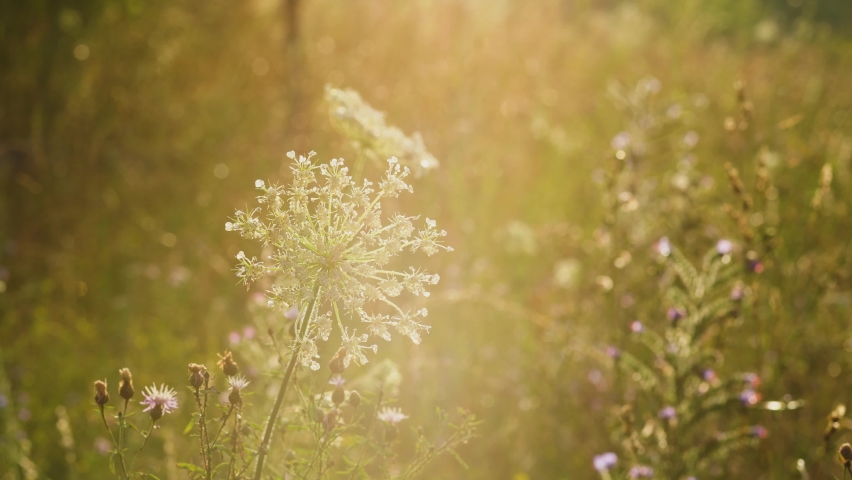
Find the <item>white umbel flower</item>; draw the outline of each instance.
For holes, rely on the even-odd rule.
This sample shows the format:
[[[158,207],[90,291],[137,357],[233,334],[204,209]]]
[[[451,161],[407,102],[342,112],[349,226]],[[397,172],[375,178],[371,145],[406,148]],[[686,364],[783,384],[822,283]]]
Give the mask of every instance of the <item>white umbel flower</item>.
[[[226,230],[238,232],[245,238],[257,240],[271,253],[265,261],[239,252],[236,274],[247,285],[267,275],[274,275],[278,279],[267,293],[268,305],[282,313],[298,308],[297,323],[309,322],[298,340],[301,346],[298,356],[300,363],[313,369],[319,369],[317,339],[328,340],[336,324],[345,351],[344,364],[367,362],[366,350],[376,351],[376,345],[367,345],[371,336],[390,341],[392,329],[419,344],[421,334],[430,328],[421,321],[426,315],[425,308],[412,313],[398,307],[395,299],[406,291],[416,296],[429,296],[428,287],[437,284],[439,276],[410,267],[407,272],[387,268],[393,257],[406,250],[431,254],[453,250],[442,243],[447,232],[438,229],[435,221],[427,218],[419,230],[414,224],[419,218],[400,215],[382,216],[382,201],[414,190],[406,181],[411,171],[394,157],[390,159],[383,178],[377,185],[365,180],[360,184],[354,183],[342,159],[334,159],[326,164],[315,163],[313,151],[304,157],[289,151],[293,180],[290,186],[279,186],[260,180],[254,183],[261,194],[257,197],[261,206],[249,212],[238,211],[226,226]],[[366,323],[366,333],[356,334],[355,325]],[[308,305],[314,306],[307,320]],[[343,321],[355,322],[347,327]]]

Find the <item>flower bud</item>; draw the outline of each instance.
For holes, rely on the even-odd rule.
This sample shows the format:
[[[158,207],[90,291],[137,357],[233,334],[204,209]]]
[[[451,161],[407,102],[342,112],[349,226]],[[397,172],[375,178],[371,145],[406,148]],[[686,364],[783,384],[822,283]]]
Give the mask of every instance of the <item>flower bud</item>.
[[[232,388],[230,393],[228,397],[228,401],[229,401],[231,405],[240,405],[242,402],[240,393],[240,389],[236,388]]]
[[[331,399],[334,404],[338,405],[345,401],[345,391],[342,386],[343,385],[339,385],[335,387],[335,388],[331,396]]]
[[[189,383],[193,388],[198,389],[203,385],[204,381],[204,373],[206,373],[206,366],[192,363],[188,367],[190,374],[189,379]]]
[[[96,391],[95,397],[95,401],[98,406],[102,408],[108,403],[110,398],[107,390],[107,386],[106,381],[101,381],[99,380],[94,382],[94,386]]]
[[[349,403],[352,407],[357,408],[361,403],[361,398],[360,394],[356,391],[354,391],[354,390],[350,392],[349,397]]]
[[[844,443],[839,449],[838,453],[842,463],[847,467],[852,466],[852,446],[848,443]]]
[[[155,422],[160,419],[163,415],[163,405],[161,404],[156,404],[150,411],[150,415],[153,422]]]
[[[121,380],[119,384],[119,393],[121,397],[127,401],[131,400],[134,395],[134,391],[131,372],[128,368],[122,368],[119,372],[121,376]]]
[[[330,431],[336,426],[339,414],[339,410],[335,408],[328,412],[325,416],[323,420],[323,425],[326,432]]]

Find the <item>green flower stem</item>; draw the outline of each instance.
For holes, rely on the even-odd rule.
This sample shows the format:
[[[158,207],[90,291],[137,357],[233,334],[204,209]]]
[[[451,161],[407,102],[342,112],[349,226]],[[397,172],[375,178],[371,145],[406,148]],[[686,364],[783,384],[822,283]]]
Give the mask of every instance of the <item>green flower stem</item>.
[[[296,366],[298,355],[301,349],[301,343],[297,341],[293,347],[287,367],[276,399],[271,410],[258,450],[256,468],[253,476],[254,480],[260,480],[263,472],[264,462],[267,455],[269,445],[277,420],[280,408],[285,396],[291,378]],[[306,333],[317,300],[319,295],[320,285],[316,284],[313,290],[313,296],[304,315],[298,334],[297,339],[303,338]]]
[[[119,445],[116,440],[106,420],[103,407],[101,407],[100,411],[103,422],[109,433],[114,446],[119,455],[120,463],[125,478],[129,478],[126,467],[123,453],[121,453]]]
[[[152,424],[149,430],[145,436],[142,444],[131,462],[131,470],[135,462],[139,455],[146,445],[149,439],[153,432],[156,421],[152,420]]]

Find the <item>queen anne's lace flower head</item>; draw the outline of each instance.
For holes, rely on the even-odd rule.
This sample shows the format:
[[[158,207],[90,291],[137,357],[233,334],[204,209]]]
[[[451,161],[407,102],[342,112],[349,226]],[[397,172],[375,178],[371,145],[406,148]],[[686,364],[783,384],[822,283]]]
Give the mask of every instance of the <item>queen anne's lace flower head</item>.
[[[429,297],[428,288],[438,283],[440,277],[411,267],[408,271],[391,270],[388,266],[393,257],[404,251],[423,252],[430,256],[441,251],[453,251],[442,243],[447,232],[438,229],[435,221],[428,218],[418,227],[418,217],[400,215],[382,216],[382,201],[414,190],[406,181],[411,172],[394,157],[388,160],[388,167],[378,185],[367,181],[355,183],[342,159],[333,159],[327,164],[316,164],[313,151],[304,157],[289,151],[293,181],[289,187],[275,185],[259,180],[254,184],[261,194],[257,198],[261,206],[248,212],[237,211],[233,219],[226,224],[226,230],[238,232],[245,238],[256,239],[272,252],[266,262],[239,252],[236,273],[243,283],[249,284],[266,275],[274,275],[278,279],[267,293],[268,306],[282,313],[297,312],[296,323],[309,322],[305,334],[296,339],[301,345],[298,357],[300,363],[315,370],[319,368],[317,339],[328,340],[336,326],[345,352],[343,365],[367,363],[365,351],[378,349],[369,339],[376,337],[389,341],[394,330],[418,344],[429,326],[422,323],[427,314],[426,308],[413,311],[401,309],[394,299],[407,292],[416,296]],[[344,320],[362,324],[360,328],[344,325]],[[310,305],[314,305],[310,317],[306,318]]]

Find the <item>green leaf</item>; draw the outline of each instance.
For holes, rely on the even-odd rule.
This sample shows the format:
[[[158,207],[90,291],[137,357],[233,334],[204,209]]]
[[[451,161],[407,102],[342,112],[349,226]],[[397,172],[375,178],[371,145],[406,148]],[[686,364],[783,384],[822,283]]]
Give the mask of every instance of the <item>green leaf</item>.
[[[188,434],[194,427],[197,421],[197,416],[193,415],[192,419],[190,421],[186,427],[183,432],[184,435]]]
[[[448,452],[464,469],[468,470],[469,466],[463,460],[458,453],[454,450],[448,450]]]
[[[204,469],[193,464],[189,463],[177,463],[176,466],[180,469],[188,470],[189,471],[195,473],[205,473]]]

